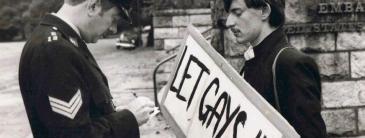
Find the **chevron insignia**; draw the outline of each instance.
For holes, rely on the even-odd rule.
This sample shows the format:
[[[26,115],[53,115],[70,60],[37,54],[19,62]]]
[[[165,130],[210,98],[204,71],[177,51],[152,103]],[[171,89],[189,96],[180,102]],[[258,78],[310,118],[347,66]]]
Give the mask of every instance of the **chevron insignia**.
[[[74,119],[74,118],[79,110],[82,104],[82,102],[81,93],[79,89],[76,94],[73,96],[69,102],[66,102],[62,100],[49,96],[49,99],[52,110],[53,111],[66,117],[71,118],[69,119]]]
[[[78,45],[77,40],[73,38],[69,38],[70,41],[73,45],[74,43],[74,46],[78,47]]]

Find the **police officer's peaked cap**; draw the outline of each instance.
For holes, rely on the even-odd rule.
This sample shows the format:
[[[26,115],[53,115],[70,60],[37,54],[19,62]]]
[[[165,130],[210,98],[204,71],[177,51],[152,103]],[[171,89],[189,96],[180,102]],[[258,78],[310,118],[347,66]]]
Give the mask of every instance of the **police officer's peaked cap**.
[[[121,14],[122,18],[123,18],[129,22],[130,22],[131,24],[132,20],[130,16],[131,8],[131,4],[132,0],[109,0],[109,1],[117,6],[121,12]]]
[[[131,5],[132,0],[108,0],[110,1],[114,4],[115,4],[119,7],[124,7],[122,8],[128,9],[132,6]]]

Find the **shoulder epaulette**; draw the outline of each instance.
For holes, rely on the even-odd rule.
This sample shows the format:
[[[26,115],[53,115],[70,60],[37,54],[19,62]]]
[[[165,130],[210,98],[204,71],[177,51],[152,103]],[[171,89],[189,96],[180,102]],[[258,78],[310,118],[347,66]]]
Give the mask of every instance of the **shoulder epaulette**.
[[[58,28],[56,27],[52,27],[52,30],[51,30],[49,35],[48,36],[47,41],[50,42],[56,41],[60,38],[57,37],[59,37],[57,33]]]

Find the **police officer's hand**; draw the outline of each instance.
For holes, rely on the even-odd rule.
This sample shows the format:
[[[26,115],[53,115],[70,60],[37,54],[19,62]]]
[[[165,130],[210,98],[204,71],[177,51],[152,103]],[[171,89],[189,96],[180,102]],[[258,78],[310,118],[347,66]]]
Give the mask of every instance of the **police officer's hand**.
[[[128,104],[126,108],[132,112],[136,118],[139,125],[139,126],[142,125],[148,121],[150,115],[154,108],[154,104],[149,98],[145,97],[139,97],[135,99],[135,100]]]

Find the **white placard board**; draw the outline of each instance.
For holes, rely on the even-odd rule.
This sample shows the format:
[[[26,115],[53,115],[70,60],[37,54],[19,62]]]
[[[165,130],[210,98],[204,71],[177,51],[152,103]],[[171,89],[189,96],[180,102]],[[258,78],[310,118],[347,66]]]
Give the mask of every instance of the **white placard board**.
[[[183,43],[179,58],[176,62],[175,69],[171,74],[161,103],[161,109],[164,116],[168,122],[172,126],[178,137],[199,138],[218,137],[233,138],[237,137],[258,138],[298,138],[300,137],[289,123],[236,72],[223,57],[218,54],[212,47],[202,36],[196,28],[191,25],[188,28],[188,33]]]

